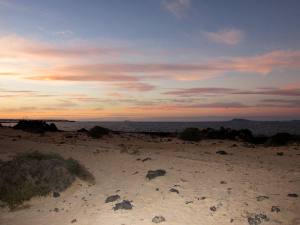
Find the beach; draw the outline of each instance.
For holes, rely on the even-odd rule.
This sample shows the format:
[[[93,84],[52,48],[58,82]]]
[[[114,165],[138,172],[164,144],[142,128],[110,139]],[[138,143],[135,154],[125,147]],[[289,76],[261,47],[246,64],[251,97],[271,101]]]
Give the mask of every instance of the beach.
[[[4,127],[0,129],[0,160],[9,160],[16,154],[34,151],[45,153],[57,153],[66,158],[72,157],[77,160],[94,175],[96,183],[93,185],[77,179],[70,188],[61,193],[59,197],[53,197],[51,193],[45,197],[35,197],[18,208],[10,211],[7,207],[0,208],[0,225],[29,225],[33,224],[46,225],[54,224],[58,225],[69,224],[92,225],[96,224],[115,225],[129,225],[152,224],[156,222],[175,225],[190,224],[209,225],[220,224],[251,225],[260,220],[259,224],[269,224],[300,225],[300,198],[292,194],[300,195],[300,145],[292,145],[281,147],[269,147],[257,146],[241,142],[218,140],[204,140],[197,143],[183,141],[176,138],[164,138],[134,133],[111,134],[99,139],[90,138],[85,133],[71,132],[48,132],[42,135],[29,133]],[[146,179],[147,171],[163,169],[167,173],[152,180]],[[123,209],[113,210],[114,205],[128,199],[132,205],[132,209],[128,210]],[[113,202],[105,203],[106,198],[118,194],[120,198]],[[164,221],[152,219],[164,217]],[[223,150],[225,154],[216,154]]]

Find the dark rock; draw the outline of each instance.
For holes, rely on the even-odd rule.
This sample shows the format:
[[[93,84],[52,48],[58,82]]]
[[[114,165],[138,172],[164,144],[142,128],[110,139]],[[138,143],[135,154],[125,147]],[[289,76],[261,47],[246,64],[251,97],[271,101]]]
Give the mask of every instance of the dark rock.
[[[294,197],[294,198],[298,197],[298,194],[292,193],[291,193],[286,196],[290,197]]]
[[[168,191],[179,194],[179,191],[177,189],[173,188],[172,188]]]
[[[224,155],[228,155],[228,153],[227,152],[223,150],[220,150],[215,153],[217,154]]]
[[[213,206],[209,208],[211,209],[210,210],[214,212],[218,209],[214,206]]]
[[[73,223],[78,222],[76,221],[78,220],[74,219],[70,222]]]
[[[279,156],[283,156],[285,154],[282,152],[277,152],[278,157]]]
[[[58,192],[53,192],[53,197],[56,198],[60,197],[60,193]]]
[[[160,223],[166,221],[164,217],[162,216],[155,216],[152,220],[153,223]]]
[[[59,212],[59,209],[58,208],[54,208],[54,212]]]
[[[259,196],[255,198],[258,200],[256,201],[262,201],[270,198],[267,196]]]
[[[254,216],[250,217],[248,217],[248,221],[249,225],[258,225],[265,221],[269,221],[269,218],[264,214],[255,214]]]
[[[149,157],[146,158],[141,161],[144,162],[145,162],[152,159]]]
[[[107,197],[105,201],[105,203],[113,202],[121,198],[120,197],[119,195],[112,195],[108,197]]]
[[[117,203],[113,208],[115,211],[121,209],[127,210],[131,210],[133,207],[133,206],[130,201],[126,200],[123,200],[121,203]]]
[[[166,173],[166,171],[161,169],[157,170],[154,171],[150,170],[149,170],[146,176],[146,179],[147,177],[150,181],[151,180],[155,178],[160,176],[164,176]]]
[[[271,212],[276,212],[276,213],[280,212],[280,208],[277,206],[272,206],[271,208]]]

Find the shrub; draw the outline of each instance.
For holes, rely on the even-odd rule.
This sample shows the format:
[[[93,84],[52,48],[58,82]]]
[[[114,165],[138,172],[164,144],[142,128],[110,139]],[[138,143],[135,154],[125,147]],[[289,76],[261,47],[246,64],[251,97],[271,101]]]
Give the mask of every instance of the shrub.
[[[289,142],[293,140],[293,135],[292,135],[288,133],[278,133],[270,137],[268,141],[267,140],[266,145],[271,146],[283,146],[289,143]]]
[[[17,129],[29,132],[36,133],[43,133],[48,131],[52,132],[59,131],[54,123],[48,124],[44,121],[38,120],[20,120],[14,127],[14,129]]]
[[[179,138],[186,141],[200,141],[201,139],[201,131],[197,128],[187,128],[182,132],[180,133]]]
[[[104,135],[108,135],[110,131],[109,129],[98,126],[94,126],[96,127],[91,128],[88,133],[89,136],[95,138],[100,138],[104,136]]]
[[[13,160],[0,163],[0,200],[7,203],[10,208],[14,208],[25,201],[30,199],[35,196],[44,196],[51,192],[61,192],[70,186],[77,177],[89,182],[94,182],[94,176],[74,159],[65,159],[57,154],[44,154],[37,152],[31,152],[33,153],[20,154],[13,158]]]

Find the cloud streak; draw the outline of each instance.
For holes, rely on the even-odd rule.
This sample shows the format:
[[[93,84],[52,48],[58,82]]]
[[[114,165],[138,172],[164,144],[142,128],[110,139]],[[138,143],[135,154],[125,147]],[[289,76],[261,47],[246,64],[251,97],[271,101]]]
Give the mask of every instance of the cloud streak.
[[[245,36],[243,31],[236,29],[224,29],[226,30],[222,30],[215,32],[204,32],[204,34],[206,37],[206,38],[215,43],[219,43],[229,45],[236,45],[240,43],[243,40],[244,36]]]
[[[181,18],[185,16],[188,9],[190,8],[192,0],[162,0],[161,3],[162,7],[166,10],[173,15],[178,18]]]

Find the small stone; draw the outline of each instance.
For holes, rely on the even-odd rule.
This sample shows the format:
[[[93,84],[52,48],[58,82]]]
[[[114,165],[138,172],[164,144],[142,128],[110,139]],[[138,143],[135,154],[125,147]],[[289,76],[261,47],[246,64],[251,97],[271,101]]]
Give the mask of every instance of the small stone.
[[[271,208],[271,212],[276,212],[276,213],[280,212],[280,208],[277,206],[272,206]]]
[[[115,211],[121,209],[127,210],[131,210],[133,207],[130,201],[126,200],[124,200],[120,203],[117,203],[113,208]]]
[[[213,206],[209,208],[211,209],[210,210],[214,212],[218,209],[214,206]]]
[[[255,198],[258,200],[256,201],[262,201],[270,198],[267,196],[259,196]]]
[[[105,201],[105,203],[113,202],[121,198],[120,197],[119,195],[112,195],[108,197],[107,197]]]
[[[53,192],[53,197],[56,198],[60,197],[60,193],[58,192]]]
[[[172,188],[168,191],[179,194],[179,191],[177,189],[173,188]]]
[[[155,216],[152,220],[153,223],[160,223],[166,221],[164,217],[162,216]]]
[[[54,208],[54,212],[59,212],[59,209],[58,208]]]
[[[228,155],[228,153],[227,152],[223,150],[220,150],[215,153],[217,154],[224,155]]]
[[[78,222],[76,221],[78,220],[74,219],[70,222],[73,223]]]
[[[166,171],[161,169],[157,170],[154,171],[150,170],[149,170],[146,176],[146,179],[147,177],[150,181],[151,180],[155,178],[160,176],[164,176],[166,173]]]
[[[146,158],[141,161],[144,162],[145,162],[152,159],[149,157]]]
[[[277,152],[278,157],[279,156],[283,156],[285,154],[282,152]]]
[[[225,181],[221,181],[220,184],[227,184],[227,182]]]
[[[291,193],[286,196],[291,197],[295,197],[295,198],[299,196],[297,195],[299,194]]]
[[[269,218],[264,214],[255,214],[254,216],[250,217],[248,217],[248,221],[249,225],[258,225],[265,221],[269,221]]]

